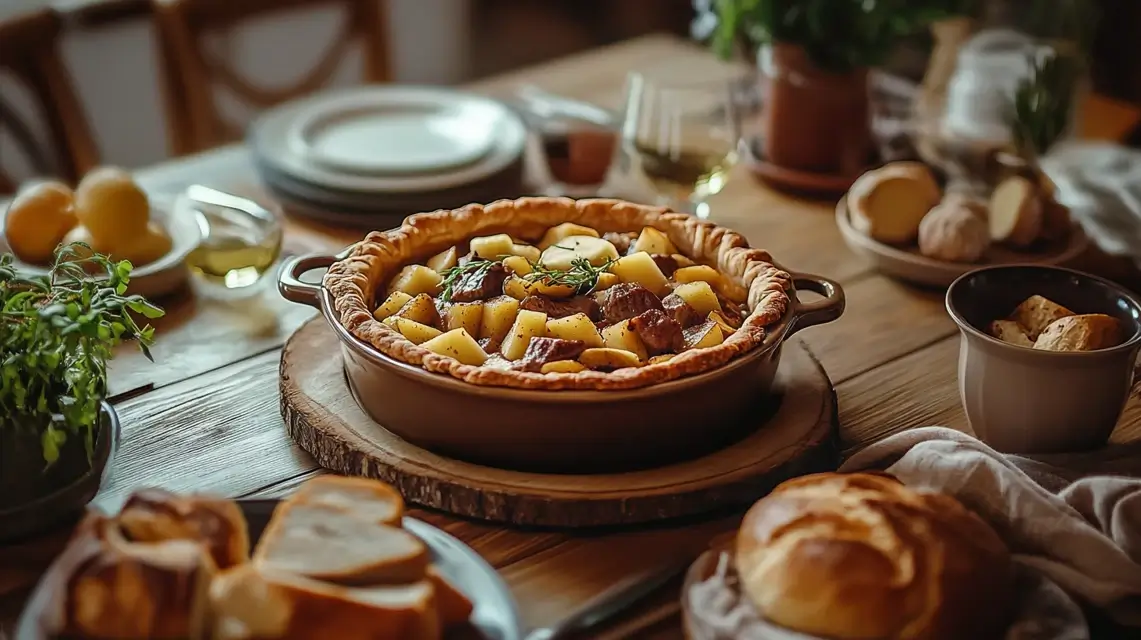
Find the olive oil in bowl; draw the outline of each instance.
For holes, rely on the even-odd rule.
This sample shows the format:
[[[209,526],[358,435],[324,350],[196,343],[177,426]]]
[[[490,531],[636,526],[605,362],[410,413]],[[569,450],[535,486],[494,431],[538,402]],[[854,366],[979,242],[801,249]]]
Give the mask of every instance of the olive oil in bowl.
[[[257,284],[274,265],[281,252],[282,240],[282,227],[277,217],[271,212],[260,208],[244,210],[201,202],[196,202],[199,223],[203,232],[202,242],[187,256],[187,264],[193,273],[208,284],[228,290],[242,290]]]

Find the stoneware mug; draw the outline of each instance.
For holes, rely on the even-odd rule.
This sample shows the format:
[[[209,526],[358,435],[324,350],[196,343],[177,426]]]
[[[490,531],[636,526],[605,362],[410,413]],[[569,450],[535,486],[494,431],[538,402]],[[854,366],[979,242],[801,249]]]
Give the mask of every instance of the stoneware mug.
[[[946,309],[961,331],[958,377],[961,400],[970,425],[976,436],[997,450],[1010,453],[1041,453],[1086,450],[1106,445],[1130,394],[1141,337],[1141,302],[1118,285],[1098,277],[1063,268],[1028,265],[988,267],[967,273],[951,283],[946,295]],[[1089,352],[1062,352],[1038,350],[1006,343],[990,336],[985,329],[994,320],[1007,318],[1019,303],[1033,295],[1041,295],[1079,314],[1101,313],[1115,317],[1122,323],[1124,341],[1115,347]]]

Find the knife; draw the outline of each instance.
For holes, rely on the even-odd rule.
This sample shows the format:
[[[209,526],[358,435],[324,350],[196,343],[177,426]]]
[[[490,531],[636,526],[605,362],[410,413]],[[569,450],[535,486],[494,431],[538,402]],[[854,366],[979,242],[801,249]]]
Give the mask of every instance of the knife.
[[[574,613],[552,625],[531,631],[523,640],[563,640],[594,629],[609,621],[618,614],[630,608],[665,584],[686,571],[691,563],[691,559],[630,576],[598,595]]]

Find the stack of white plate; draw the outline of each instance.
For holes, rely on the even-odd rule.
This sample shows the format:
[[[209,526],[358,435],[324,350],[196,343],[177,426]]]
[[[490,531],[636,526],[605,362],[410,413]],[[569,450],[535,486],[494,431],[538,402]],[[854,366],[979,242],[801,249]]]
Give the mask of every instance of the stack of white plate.
[[[249,142],[256,167],[267,187],[289,212],[336,225],[381,229],[397,226],[409,214],[522,195],[526,127],[520,118],[503,104],[475,95],[446,89],[392,86],[370,86],[325,93],[281,106],[263,114],[250,129]]]

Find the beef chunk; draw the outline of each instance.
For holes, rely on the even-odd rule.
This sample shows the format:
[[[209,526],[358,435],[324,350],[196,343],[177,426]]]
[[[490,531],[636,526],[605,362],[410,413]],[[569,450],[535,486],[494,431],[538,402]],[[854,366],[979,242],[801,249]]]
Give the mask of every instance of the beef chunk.
[[[663,310],[662,302],[652,292],[638,284],[621,283],[611,287],[605,291],[605,299],[602,305],[602,313],[605,320],[611,323],[617,323],[626,319],[632,318],[652,309]]]
[[[651,258],[666,277],[670,278],[681,266],[676,258],[671,255],[661,254],[652,254]]]
[[[684,347],[683,328],[679,323],[662,311],[655,309],[651,309],[631,319],[628,325],[638,334],[651,356],[666,353],[676,353],[682,351]]]
[[[697,311],[682,298],[675,294],[670,294],[663,299],[662,302],[665,312],[684,329],[699,324],[704,320]]]
[[[540,371],[543,364],[556,361],[576,359],[585,349],[584,341],[541,337],[533,337],[530,342],[520,362],[525,371]]]
[[[501,347],[500,343],[492,338],[488,337],[478,339],[477,343],[484,351],[484,352],[489,354],[498,353]]]
[[[602,237],[613,244],[620,255],[625,255],[628,251],[637,237],[637,233],[629,232],[605,232]]]
[[[497,262],[484,269],[474,270],[466,273],[452,290],[451,297],[451,302],[471,302],[490,298],[501,294],[503,285],[509,274],[505,266]]]
[[[563,300],[555,300],[542,295],[529,295],[520,304],[520,309],[545,313],[550,318],[562,318],[581,313],[586,315],[593,321],[601,317],[600,305],[588,296],[576,296]]]

